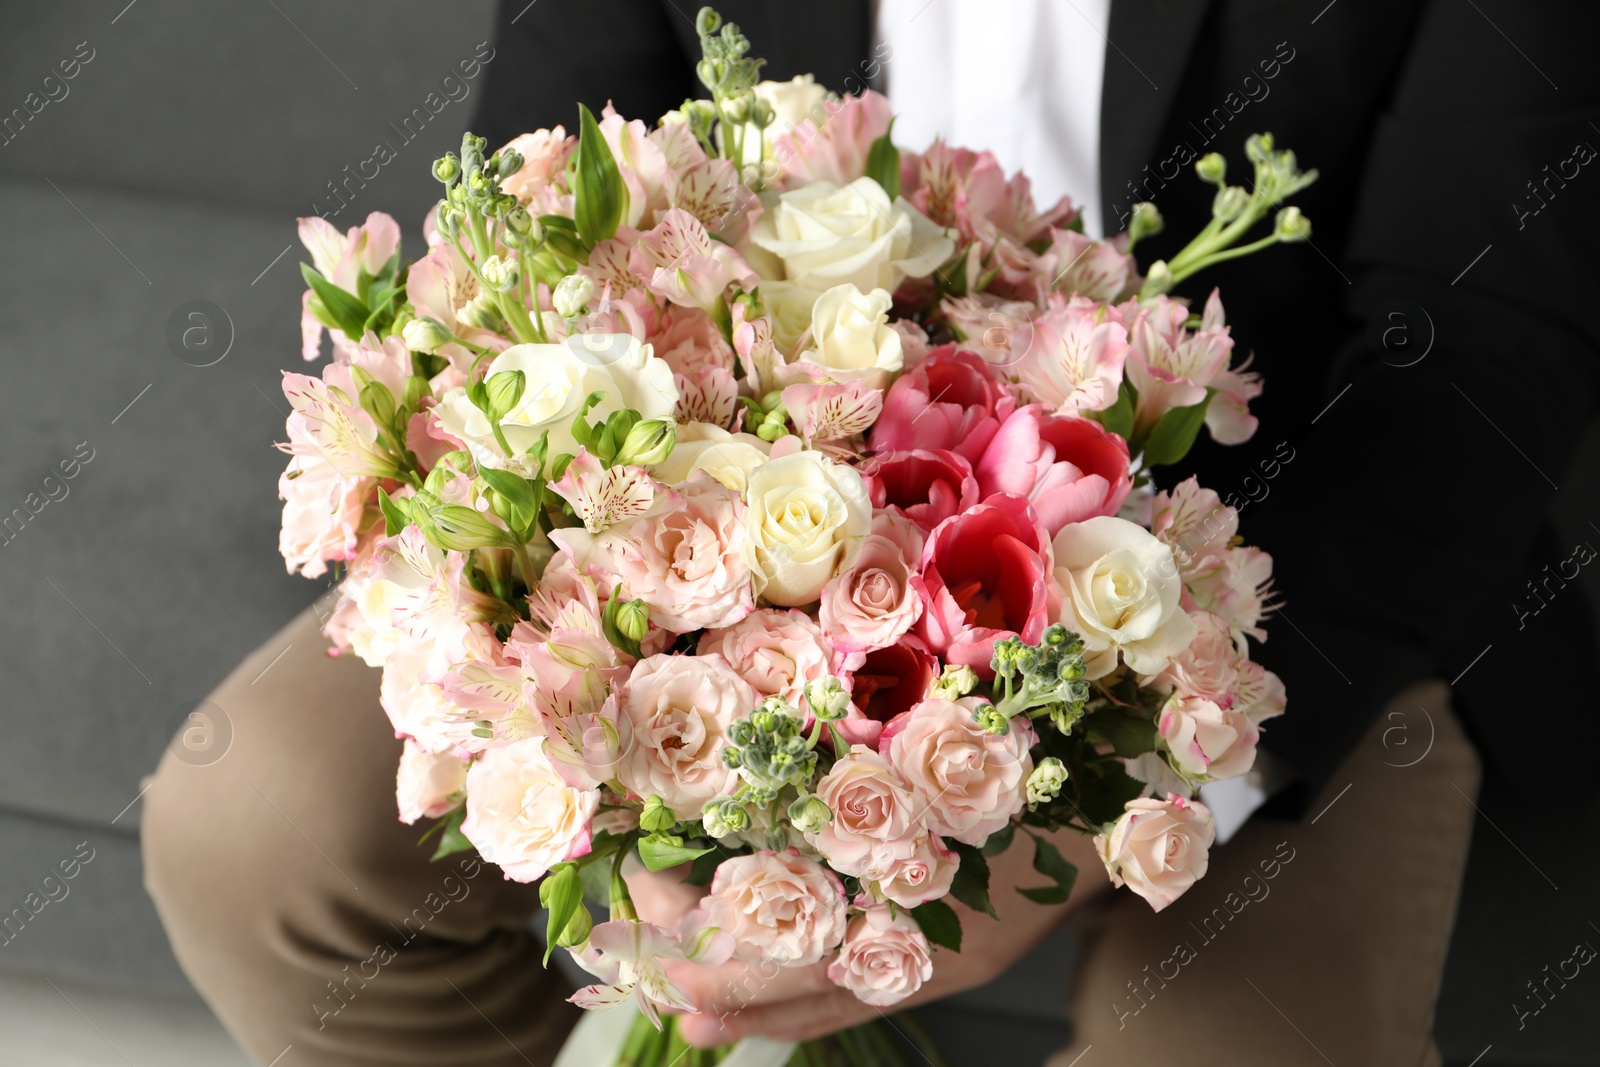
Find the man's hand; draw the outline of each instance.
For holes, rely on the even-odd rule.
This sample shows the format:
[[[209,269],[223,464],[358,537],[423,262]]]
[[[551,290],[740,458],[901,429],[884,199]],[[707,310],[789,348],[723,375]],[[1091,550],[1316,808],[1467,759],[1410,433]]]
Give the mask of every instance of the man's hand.
[[[670,968],[672,980],[703,1010],[679,1018],[681,1032],[688,1041],[702,1047],[722,1046],[754,1033],[785,1040],[807,1040],[870,1020],[881,1013],[830,982],[826,975],[827,961],[808,967],[788,968],[736,960],[715,968],[675,965]],[[1048,884],[1048,880],[1031,869],[1033,845],[1021,831],[1005,854],[991,858],[990,898],[1000,918],[999,922],[947,898],[963,923],[963,949],[959,955],[944,949],[935,949],[933,979],[900,1006],[911,1007],[990,982],[1046,936],[1088,898],[1109,888],[1109,880],[1088,836],[1066,830],[1050,838],[1080,872],[1068,903],[1054,907],[1036,904],[1016,892],[1016,888]],[[643,889],[660,921],[677,922],[672,912],[693,906],[682,886],[654,885]],[[644,902],[639,900],[641,917],[647,917]],[[646,879],[630,879],[630,887]],[[665,876],[647,876],[652,882]]]

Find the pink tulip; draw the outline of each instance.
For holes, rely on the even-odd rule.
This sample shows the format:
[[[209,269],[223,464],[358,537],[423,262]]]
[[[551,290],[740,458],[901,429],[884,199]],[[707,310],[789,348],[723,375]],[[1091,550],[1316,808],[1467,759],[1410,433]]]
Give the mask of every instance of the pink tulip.
[[[1046,532],[1052,537],[1065,525],[1096,516],[1116,514],[1131,487],[1128,446],[1122,439],[1088,418],[1049,415],[1039,404],[1020,408],[1004,422],[976,465],[976,478],[984,498],[1004,492],[1030,499]]]

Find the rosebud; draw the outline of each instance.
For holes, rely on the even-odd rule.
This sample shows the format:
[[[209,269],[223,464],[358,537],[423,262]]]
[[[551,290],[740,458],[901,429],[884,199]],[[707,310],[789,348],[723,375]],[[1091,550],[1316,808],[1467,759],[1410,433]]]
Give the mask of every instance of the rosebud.
[[[518,262],[515,256],[508,253],[508,256],[492,255],[481,265],[480,272],[486,285],[492,290],[503,293],[512,290],[517,285],[519,278]]]
[[[418,318],[407,322],[402,332],[405,343],[410,350],[425,353],[432,353],[452,340],[452,334],[444,325],[431,318]]]
[[[1038,763],[1026,782],[1026,793],[1029,809],[1033,810],[1040,804],[1048,803],[1056,797],[1067,780],[1068,772],[1061,760],[1053,756],[1045,758]]]
[[[1225,179],[1226,171],[1226,160],[1221,154],[1213,152],[1202,157],[1195,163],[1195,171],[1201,180],[1212,184],[1221,185]]]
[[[791,824],[802,833],[818,833],[832,820],[832,812],[824,802],[814,796],[804,796],[799,798],[789,806],[788,813]]]
[[[1290,205],[1279,211],[1275,220],[1275,234],[1281,241],[1292,242],[1310,239],[1311,231],[1311,224],[1298,207]]]
[[[640,828],[649,833],[662,833],[670,830],[678,821],[676,816],[659,795],[653,795],[646,800],[639,818]]]
[[[641,601],[635,600],[626,602],[619,606],[615,614],[615,623],[619,631],[630,640],[636,642],[642,641],[647,635],[649,627],[649,613],[647,605]]]
[[[670,419],[650,419],[638,422],[629,430],[616,454],[615,464],[627,466],[646,466],[663,462],[671,453],[675,445],[675,423]]]
[[[552,294],[552,302],[556,311],[565,318],[577,316],[583,312],[594,292],[595,286],[593,279],[583,274],[573,274],[565,277],[557,284]]]

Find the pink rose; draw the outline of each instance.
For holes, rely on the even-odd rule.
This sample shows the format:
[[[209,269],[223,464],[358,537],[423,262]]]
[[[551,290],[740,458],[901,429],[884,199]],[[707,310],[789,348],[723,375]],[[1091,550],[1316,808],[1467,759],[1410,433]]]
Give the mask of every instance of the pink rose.
[[[1038,641],[1060,596],[1051,577],[1051,547],[1030,505],[1021,497],[1001,494],[943,523],[932,532],[923,551],[921,576],[913,581],[926,605],[917,630],[929,648],[951,663],[966,664],[988,677],[994,641],[1014,633],[1030,644]]]
[[[616,770],[620,783],[642,799],[658,794],[681,819],[699,819],[706,802],[732,792],[738,785],[738,773],[724,764],[721,755],[728,726],[760,703],[760,695],[719,656],[654,655],[638,662],[619,693],[613,693],[621,728],[629,739]]]
[[[544,754],[543,738],[531,739],[486,750],[467,773],[467,813],[460,829],[488,862],[501,866],[507,878],[527,883],[539,879],[555,863],[588,853],[590,838],[589,822],[598,807],[599,791],[573,789],[563,781]]]
[[[807,966],[818,962],[842,941],[846,929],[847,906],[842,884],[831,871],[792,848],[782,852],[763,851],[726,860],[717,867],[708,895],[685,922],[690,930],[715,927],[734,938],[734,957],[751,961],[769,960],[784,966]]]
[[[1166,799],[1140,798],[1129,801],[1122,816],[1107,831],[1095,837],[1095,844],[1115,886],[1126,885],[1159,912],[1172,903],[1207,873],[1208,851],[1215,838],[1214,818],[1204,804],[1169,793]]]
[[[1211,700],[1178,692],[1173,694],[1162,708],[1158,721],[1158,735],[1176,767],[1190,779],[1221,779],[1237,777],[1247,772],[1254,763],[1260,731],[1241,710],[1222,708]]]
[[[983,497],[1007,492],[1030,499],[1047,533],[1053,537],[1064,525],[1097,516],[1116,514],[1131,488],[1128,446],[1122,438],[1087,418],[1050,415],[1037,405],[1027,405],[1006,419],[978,462],[975,472]]]
[[[939,662],[916,637],[907,635],[893,644],[868,652],[852,675],[852,703],[847,717],[835,724],[846,741],[852,744],[863,744],[877,751],[884,726],[924,699],[939,673]]]
[[[885,730],[890,762],[925,807],[922,818],[931,832],[976,846],[1004,826],[1025,804],[1026,782],[1034,767],[1029,751],[1034,739],[1032,728],[1015,718],[1006,734],[989,734],[976,721],[972,712],[981,702],[972,697],[955,702],[936,698],[922,701]]]
[[[910,915],[895,915],[888,906],[870,908],[852,920],[838,957],[829,964],[827,975],[832,982],[848,990],[864,1003],[880,1008],[895,1004],[916,993],[932,975],[931,951],[925,936]]]
[[[981,491],[968,460],[952,451],[915,449],[878,454],[867,462],[860,470],[875,508],[892,508],[912,521],[925,533],[952,516],[968,510],[981,500]]]
[[[568,550],[588,571],[604,578],[607,585],[620,580],[628,597],[644,601],[650,608],[651,622],[676,633],[732,625],[754,608],[750,569],[744,558],[745,539],[744,506],[738,494],[710,480],[694,480],[680,486],[673,496],[648,514],[616,525],[596,537],[575,526],[552,532],[552,539]]]
[[[720,654],[745,681],[763,696],[780,696],[798,708],[806,684],[832,674],[834,656],[823,629],[804,612],[794,609],[758,609],[730,627],[705,633],[697,647],[699,655]]]
[[[900,376],[890,388],[881,413],[871,435],[872,448],[884,452],[919,449],[945,449],[955,451],[972,461],[978,460],[1003,421],[1016,408],[1015,396],[978,354],[958,349],[951,343],[935,349],[912,370]]]
[[[1157,680],[1172,685],[1180,694],[1206,699],[1225,709],[1232,707],[1239,684],[1240,653],[1226,621],[1208,612],[1191,612],[1190,616],[1196,625],[1196,635],[1183,651],[1174,656]]]
[[[421,818],[440,818],[459,807],[465,795],[468,762],[451,753],[436,754],[428,752],[411,740],[406,739],[398,767],[396,793],[400,821],[409,825]]]
[[[923,834],[916,841],[911,856],[894,862],[876,884],[876,894],[904,908],[913,908],[928,901],[941,898],[948,893],[960,863],[959,855],[945,849],[933,834]]]
[[[887,760],[864,745],[853,745],[816,784],[815,796],[828,806],[833,818],[818,832],[805,834],[807,841],[828,861],[829,867],[842,874],[875,880],[886,877],[895,862],[911,858],[921,829],[917,816],[919,807],[910,790]]]
[[[889,645],[910,629],[922,612],[922,603],[911,582],[916,573],[915,562],[921,555],[921,536],[910,522],[882,512],[874,518],[872,533],[864,540],[859,555],[849,569],[833,578],[823,590],[818,616],[823,631],[829,634],[834,647],[844,652],[859,653]]]

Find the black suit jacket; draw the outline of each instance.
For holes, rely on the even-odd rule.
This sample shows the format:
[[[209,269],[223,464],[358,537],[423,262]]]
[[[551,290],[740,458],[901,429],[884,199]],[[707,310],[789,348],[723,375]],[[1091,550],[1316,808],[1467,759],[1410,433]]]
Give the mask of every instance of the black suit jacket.
[[[1269,724],[1264,742],[1300,772],[1300,784],[1274,802],[1279,811],[1300,811],[1400,685],[1429,676],[1456,679],[1454,698],[1495,770],[1542,789],[1584,777],[1600,735],[1587,692],[1597,657],[1593,613],[1580,588],[1569,588],[1574,546],[1556,540],[1548,517],[1559,492],[1594,518],[1600,547],[1600,493],[1567,480],[1567,464],[1600,399],[1599,162],[1600,80],[1590,52],[1600,35],[1600,7],[1504,0],[1116,0],[1111,11],[1102,108],[1101,188],[1107,228],[1118,230],[1134,200],[1154,200],[1167,219],[1167,232],[1140,248],[1141,262],[1172,254],[1209,219],[1210,195],[1186,163],[1210,150],[1226,154],[1234,181],[1249,173],[1241,149],[1248,134],[1270,130],[1323,178],[1296,199],[1315,226],[1310,244],[1271,249],[1195,278],[1180,291],[1195,298],[1220,285],[1237,340],[1266,379],[1257,437],[1237,449],[1201,444],[1190,458],[1202,482],[1242,508],[1242,534],[1272,552],[1284,607],[1259,658],[1287,681],[1291,713]],[[574,121],[576,99],[649,120],[696,92],[694,9],[681,0],[543,0],[533,7],[506,4],[478,130],[496,144],[523,130]],[[858,91],[881,74],[866,2],[739,0],[718,8],[747,31],[774,79],[809,71],[840,91]],[[1427,739],[1421,713],[1403,726],[1410,760]]]

